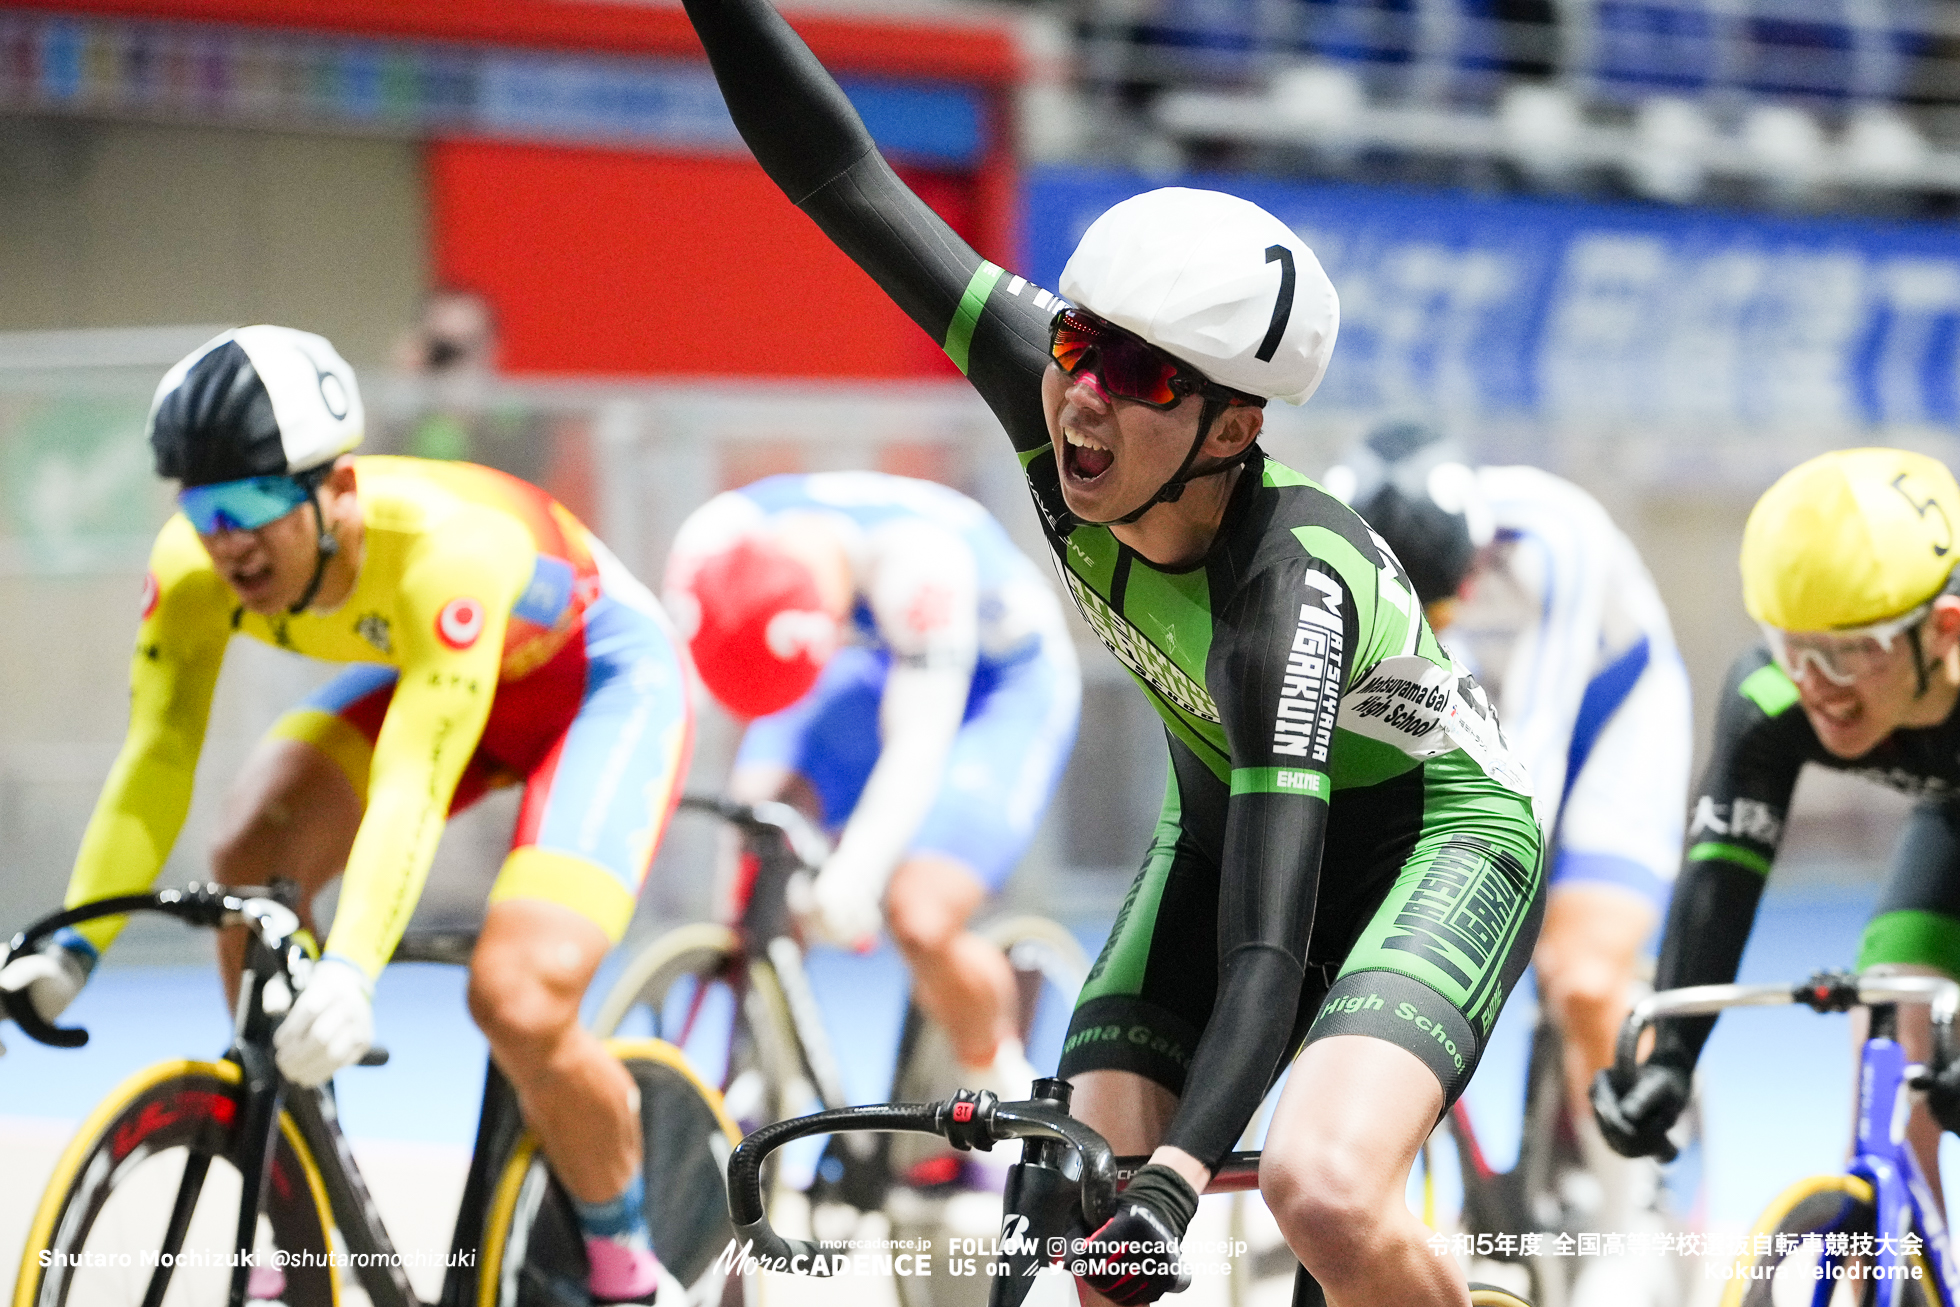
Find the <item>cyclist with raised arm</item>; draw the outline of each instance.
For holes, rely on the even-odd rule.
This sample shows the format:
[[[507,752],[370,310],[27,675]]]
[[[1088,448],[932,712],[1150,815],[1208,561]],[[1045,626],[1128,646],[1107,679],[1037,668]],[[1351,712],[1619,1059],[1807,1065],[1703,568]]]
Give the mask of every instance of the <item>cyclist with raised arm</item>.
[[[351,455],[364,433],[356,376],[324,338],[279,326],[253,326],[222,334],[171,368],[159,386],[147,425],[159,475],[179,482],[178,506],[151,551],[132,666],[130,728],[83,839],[65,899],[71,905],[149,888],[182,827],[224,650],[234,634],[349,667],[275,724],[232,786],[212,856],[214,875],[228,885],[296,881],[304,920],[318,891],[338,875],[343,889],[322,954],[274,1038],[280,1070],[297,1084],[318,1085],[360,1058],[373,1041],[372,988],[419,899],[446,818],[497,786],[524,783],[524,802],[470,968],[469,1006],[579,1214],[597,1298],[643,1300],[671,1285],[648,1244],[636,1093],[630,1076],[577,1021],[579,1000],[600,961],[622,935],[686,769],[692,730],[682,662],[658,604],[581,523],[537,488],[482,466]],[[57,935],[41,953],[10,963],[0,980],[52,1020],[75,996],[122,923],[107,919]],[[241,927],[221,938],[219,966],[234,993],[245,945]]]
[[[1920,798],[1894,855],[1892,873],[1861,941],[1857,967],[1960,977],[1960,717],[1960,598],[1955,592],[1955,527],[1960,524],[1960,488],[1944,464],[1915,452],[1876,448],[1832,452],[1803,463],[1779,479],[1756,504],[1745,525],[1740,560],[1745,605],[1765,640],[1735,660],[1721,694],[1710,761],[1695,794],[1679,879],[1669,911],[1656,982],[1659,989],[1733,982],[1783,831],[1791,795],[1807,763],[1847,772]],[[1673,1156],[1666,1133],[1688,1100],[1693,1068],[1716,1019],[1695,1017],[1659,1021],[1652,1052],[1629,1080],[1603,1070],[1593,1084],[1595,1114],[1608,1141],[1625,1155]],[[1928,1182],[1938,1189],[1938,1119],[1916,1105],[1909,1129]],[[1930,1027],[1924,1008],[1902,1008],[1899,1035],[1911,1061],[1930,1060]],[[1930,1106],[1949,1125],[1960,1124],[1960,1083],[1936,1084]]]
[[[1073,646],[1051,585],[979,504],[942,485],[875,472],[775,476],[718,496],[686,519],[669,557],[665,595],[705,684],[724,707],[748,722],[729,787],[737,800],[787,799],[841,838],[812,886],[811,918],[823,936],[846,947],[869,947],[883,920],[913,974],[917,1002],[949,1035],[964,1085],[1024,1099],[1033,1076],[1017,1033],[1014,975],[1001,951],[967,928],[972,914],[1003,882],[1029,846],[1071,751],[1080,711],[1080,678]]]
[[[1300,238],[1254,204],[1213,192],[1167,188],[1123,201],[1091,224],[1061,277],[1064,300],[982,259],[894,176],[836,85],[764,0],[687,0],[737,126],[767,172],[944,350],[995,411],[1021,461],[1056,562],[1080,611],[1157,707],[1170,736],[1171,776],[1156,839],[1081,996],[1061,1060],[1079,1115],[1122,1153],[1151,1153],[1094,1242],[1106,1257],[1084,1282],[1120,1302],[1149,1302],[1177,1286],[1176,1249],[1214,1164],[1235,1144],[1282,1065],[1301,1047],[1268,1137],[1261,1188],[1291,1246],[1335,1303],[1464,1304],[1468,1295],[1455,1265],[1433,1254],[1403,1192],[1419,1147],[1474,1069],[1483,1041],[1528,957],[1542,908],[1539,834],[1528,791],[1480,688],[1437,645],[1401,567],[1349,509],[1256,445],[1268,398],[1303,402],[1320,383],[1339,315],[1333,288]]]
[[[1351,504],[1403,560],[1433,629],[1496,699],[1507,736],[1533,778],[1536,808],[1548,851],[1546,916],[1534,955],[1539,992],[1564,1038],[1566,1082],[1583,1162],[1606,1188],[1603,1204],[1590,1214],[1602,1230],[1621,1230],[1658,1196],[1658,1174],[1610,1152],[1593,1123],[1587,1095],[1594,1075],[1612,1063],[1618,1029],[1631,1007],[1636,968],[1672,889],[1683,829],[1692,735],[1689,683],[1661,597],[1634,547],[1595,499],[1571,483],[1531,466],[1469,466],[1458,446],[1422,423],[1391,422],[1374,431],[1325,476],[1327,488]],[[1615,1297],[1629,1289],[1628,1267],[1595,1260],[1582,1272],[1581,1293],[1592,1280]]]

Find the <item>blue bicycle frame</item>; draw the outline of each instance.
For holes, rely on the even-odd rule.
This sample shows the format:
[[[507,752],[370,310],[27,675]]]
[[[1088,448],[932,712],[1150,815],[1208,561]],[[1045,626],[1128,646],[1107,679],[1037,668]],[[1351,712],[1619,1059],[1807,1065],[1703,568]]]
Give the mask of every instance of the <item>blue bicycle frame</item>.
[[[1953,1055],[1952,1026],[1960,1001],[1960,984],[1944,978],[1920,976],[1860,976],[1824,971],[1797,985],[1706,985],[1659,992],[1637,1002],[1620,1033],[1615,1060],[1623,1075],[1631,1076],[1640,1035],[1658,1018],[1715,1014],[1731,1007],[1802,1004],[1818,1012],[1844,1012],[1861,1005],[1872,1009],[1871,1033],[1860,1052],[1858,1114],[1854,1153],[1844,1173],[1872,1186],[1877,1243],[1871,1255],[1877,1307],[1900,1307],[1908,1280],[1905,1240],[1917,1230],[1925,1234],[1920,1252],[1948,1307],[1960,1307],[1960,1285],[1943,1215],[1906,1137],[1912,1090],[1923,1085],[1927,1069],[1909,1065],[1896,1036],[1898,1003],[1929,1003],[1936,1035],[1936,1061]],[[1852,1254],[1826,1252],[1811,1307],[1826,1307],[1841,1279],[1832,1272],[1851,1263]]]
[[[1922,1253],[1948,1304],[1960,1304],[1960,1291],[1943,1216],[1905,1134],[1910,1108],[1908,1066],[1902,1045],[1889,1036],[1874,1036],[1863,1043],[1859,1071],[1859,1108],[1854,1153],[1845,1172],[1869,1182],[1874,1192],[1878,1240],[1874,1258],[1878,1307],[1897,1307],[1906,1284],[1895,1268],[1904,1268],[1903,1241],[1916,1227],[1926,1235]],[[1813,1302],[1818,1307],[1827,1303],[1835,1282],[1826,1271]],[[1826,1258],[1826,1267],[1844,1264],[1841,1257]]]

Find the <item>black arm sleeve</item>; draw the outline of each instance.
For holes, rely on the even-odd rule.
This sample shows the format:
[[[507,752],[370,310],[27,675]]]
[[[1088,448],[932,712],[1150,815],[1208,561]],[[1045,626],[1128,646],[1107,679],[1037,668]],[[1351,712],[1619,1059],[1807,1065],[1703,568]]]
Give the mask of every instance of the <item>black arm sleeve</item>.
[[[1330,736],[1358,627],[1354,606],[1338,576],[1316,560],[1304,558],[1264,569],[1241,588],[1215,622],[1207,682],[1222,689],[1217,704],[1231,749],[1234,784],[1228,807],[1219,894],[1219,983],[1213,1009],[1191,1063],[1185,1092],[1165,1140],[1211,1167],[1232,1147],[1257,1108],[1289,1043],[1303,981],[1327,821],[1326,760],[1276,754],[1275,728],[1282,698],[1309,701],[1315,717],[1292,717],[1288,729],[1316,738],[1321,714]],[[1271,783],[1279,768],[1322,775],[1320,793]],[[1310,568],[1316,584],[1302,584]]]
[[[881,157],[847,97],[767,0],[686,0],[685,7],[704,45],[736,126],[770,178],[942,348],[946,348],[1001,421],[1019,451],[1037,450],[1048,441],[1040,399],[1040,378],[1047,364],[1047,327],[1056,301],[1017,277],[999,274],[901,181]]]
[[[1719,859],[1690,863],[1683,870],[1672,896],[1657,972],[1657,990],[1705,984],[1722,984],[1734,982],[1766,881],[1762,874]],[[1662,1061],[1692,1068],[1715,1024],[1715,1016],[1670,1018],[1659,1023],[1653,1056]]]
[[[1732,982],[1737,975],[1801,766],[1815,747],[1814,735],[1792,697],[1773,715],[1763,706],[1764,692],[1745,689],[1762,672],[1773,685],[1778,677],[1762,650],[1754,650],[1740,657],[1731,669],[1719,703],[1712,756],[1697,789],[1683,865],[1671,902],[1656,975],[1657,989]],[[1666,1019],[1657,1030],[1654,1057],[1692,1067],[1716,1022],[1715,1016]]]

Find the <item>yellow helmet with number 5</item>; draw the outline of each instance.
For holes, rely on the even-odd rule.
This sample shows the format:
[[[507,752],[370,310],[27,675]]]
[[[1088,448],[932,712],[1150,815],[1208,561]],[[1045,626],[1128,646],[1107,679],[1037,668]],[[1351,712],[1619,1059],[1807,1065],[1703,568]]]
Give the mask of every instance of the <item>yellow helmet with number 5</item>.
[[[1868,448],[1836,451],[1806,461],[1784,475],[1758,500],[1745,525],[1740,560],[1746,610],[1761,624],[1787,631],[1825,631],[1869,625],[1905,613],[1940,593],[1960,559],[1960,488],[1944,463],[1924,455],[1899,449]]]

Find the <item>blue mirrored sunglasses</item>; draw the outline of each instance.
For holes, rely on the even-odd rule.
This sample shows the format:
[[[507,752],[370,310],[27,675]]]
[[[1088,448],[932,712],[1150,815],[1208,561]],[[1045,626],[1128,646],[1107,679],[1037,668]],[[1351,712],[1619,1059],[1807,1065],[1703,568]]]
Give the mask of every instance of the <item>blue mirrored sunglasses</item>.
[[[262,476],[204,485],[183,487],[177,494],[178,504],[197,532],[208,535],[230,530],[255,530],[281,518],[308,501],[310,491],[294,478],[283,476]]]

